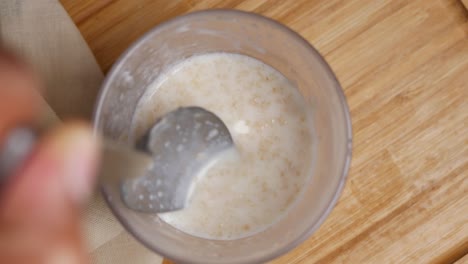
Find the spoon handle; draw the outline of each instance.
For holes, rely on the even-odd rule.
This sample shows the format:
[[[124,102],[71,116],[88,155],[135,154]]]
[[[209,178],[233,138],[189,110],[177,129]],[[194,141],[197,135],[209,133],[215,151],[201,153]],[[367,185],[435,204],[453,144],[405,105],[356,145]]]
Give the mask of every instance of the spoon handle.
[[[102,160],[99,172],[99,181],[104,182],[116,182],[121,180],[139,176],[152,164],[152,156],[115,142],[109,139],[104,139]],[[0,146],[0,187],[4,185],[14,173],[16,169],[24,163],[32,152],[36,144],[40,133],[35,129],[28,127],[18,127],[11,130],[8,134],[2,146]]]
[[[18,127],[11,130],[7,135],[0,149],[0,186],[3,186],[5,182],[7,182],[16,169],[22,164],[23,164],[28,157],[32,151],[36,143],[38,135],[36,131],[30,128],[26,127]]]

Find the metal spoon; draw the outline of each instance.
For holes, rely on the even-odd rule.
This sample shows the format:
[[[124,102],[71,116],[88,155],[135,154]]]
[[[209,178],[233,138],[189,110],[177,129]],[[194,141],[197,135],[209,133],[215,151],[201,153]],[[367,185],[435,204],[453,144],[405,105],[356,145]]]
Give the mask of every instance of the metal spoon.
[[[184,107],[170,112],[157,121],[137,143],[137,148],[152,155],[152,164],[144,174],[139,177],[125,180],[121,186],[123,200],[127,206],[135,210],[152,213],[174,211],[185,207],[191,192],[193,180],[201,169],[205,167],[219,153],[233,147],[233,142],[228,129],[221,119],[211,112],[199,107]]]
[[[99,180],[104,183],[112,183],[120,185],[122,201],[131,209],[150,213],[158,213],[183,209],[186,205],[189,198],[193,180],[201,169],[205,167],[217,154],[234,146],[230,133],[221,119],[214,114],[200,107],[184,107],[170,112],[157,121],[137,143],[136,150],[108,139],[104,139],[104,151]],[[0,185],[7,181],[12,172],[24,161],[31,152],[36,142],[37,136],[33,129],[26,127],[15,128],[10,132],[0,149]]]

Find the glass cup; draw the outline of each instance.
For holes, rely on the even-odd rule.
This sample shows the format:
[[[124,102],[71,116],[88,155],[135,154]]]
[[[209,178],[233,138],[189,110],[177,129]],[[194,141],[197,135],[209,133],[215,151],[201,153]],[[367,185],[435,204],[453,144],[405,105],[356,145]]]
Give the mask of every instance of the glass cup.
[[[113,66],[104,83],[98,100],[94,118],[95,129],[108,137],[133,147],[136,143],[131,134],[132,117],[138,102],[145,90],[165,68],[180,60],[196,54],[215,52],[225,52],[243,54],[260,60],[276,69],[296,85],[306,100],[314,121],[315,147],[312,175],[297,202],[293,204],[288,214],[266,230],[245,238],[226,241],[200,238],[184,233],[161,221],[157,215],[140,213],[127,208],[120,199],[119,186],[106,182],[101,183],[104,196],[113,212],[130,233],[150,249],[179,263],[217,264],[222,263],[260,263],[270,260],[287,252],[305,240],[320,226],[335,204],[344,185],[350,163],[352,138],[350,116],[342,89],[329,66],[315,49],[303,38],[282,24],[255,14],[230,10],[212,10],[193,13],[176,18],[160,25],[151,30],[128,49]]]

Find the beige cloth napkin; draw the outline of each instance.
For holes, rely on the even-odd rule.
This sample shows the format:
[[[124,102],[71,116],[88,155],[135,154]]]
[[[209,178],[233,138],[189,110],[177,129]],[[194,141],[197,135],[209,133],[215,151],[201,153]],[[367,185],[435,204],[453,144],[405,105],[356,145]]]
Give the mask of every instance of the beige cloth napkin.
[[[0,0],[0,41],[17,52],[32,65],[46,82],[45,101],[44,106],[48,111],[49,118],[57,119],[55,112],[60,118],[75,117],[90,118],[95,100],[103,75],[90,50],[80,33],[66,12],[57,0]],[[162,259],[144,247],[126,232],[110,211],[100,195],[96,194],[83,214],[85,235],[92,261],[100,264],[149,263],[156,264],[161,263]]]

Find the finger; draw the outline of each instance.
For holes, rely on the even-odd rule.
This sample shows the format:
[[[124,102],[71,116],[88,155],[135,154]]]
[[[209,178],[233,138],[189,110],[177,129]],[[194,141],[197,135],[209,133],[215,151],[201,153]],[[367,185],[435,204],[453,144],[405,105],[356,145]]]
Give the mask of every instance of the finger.
[[[75,123],[63,126],[44,138],[31,158],[17,176],[14,176],[5,195],[0,208],[0,259],[10,259],[5,263],[26,263],[31,259],[35,263],[56,263],[56,259],[66,259],[68,263],[83,263],[85,256],[81,242],[79,230],[79,212],[80,206],[87,198],[91,192],[98,158],[98,146],[89,127],[80,123]]]
[[[0,49],[0,143],[7,132],[10,128],[23,124],[30,123],[36,116],[40,106],[39,107],[38,97],[39,83],[37,79],[30,69],[10,54]]]

